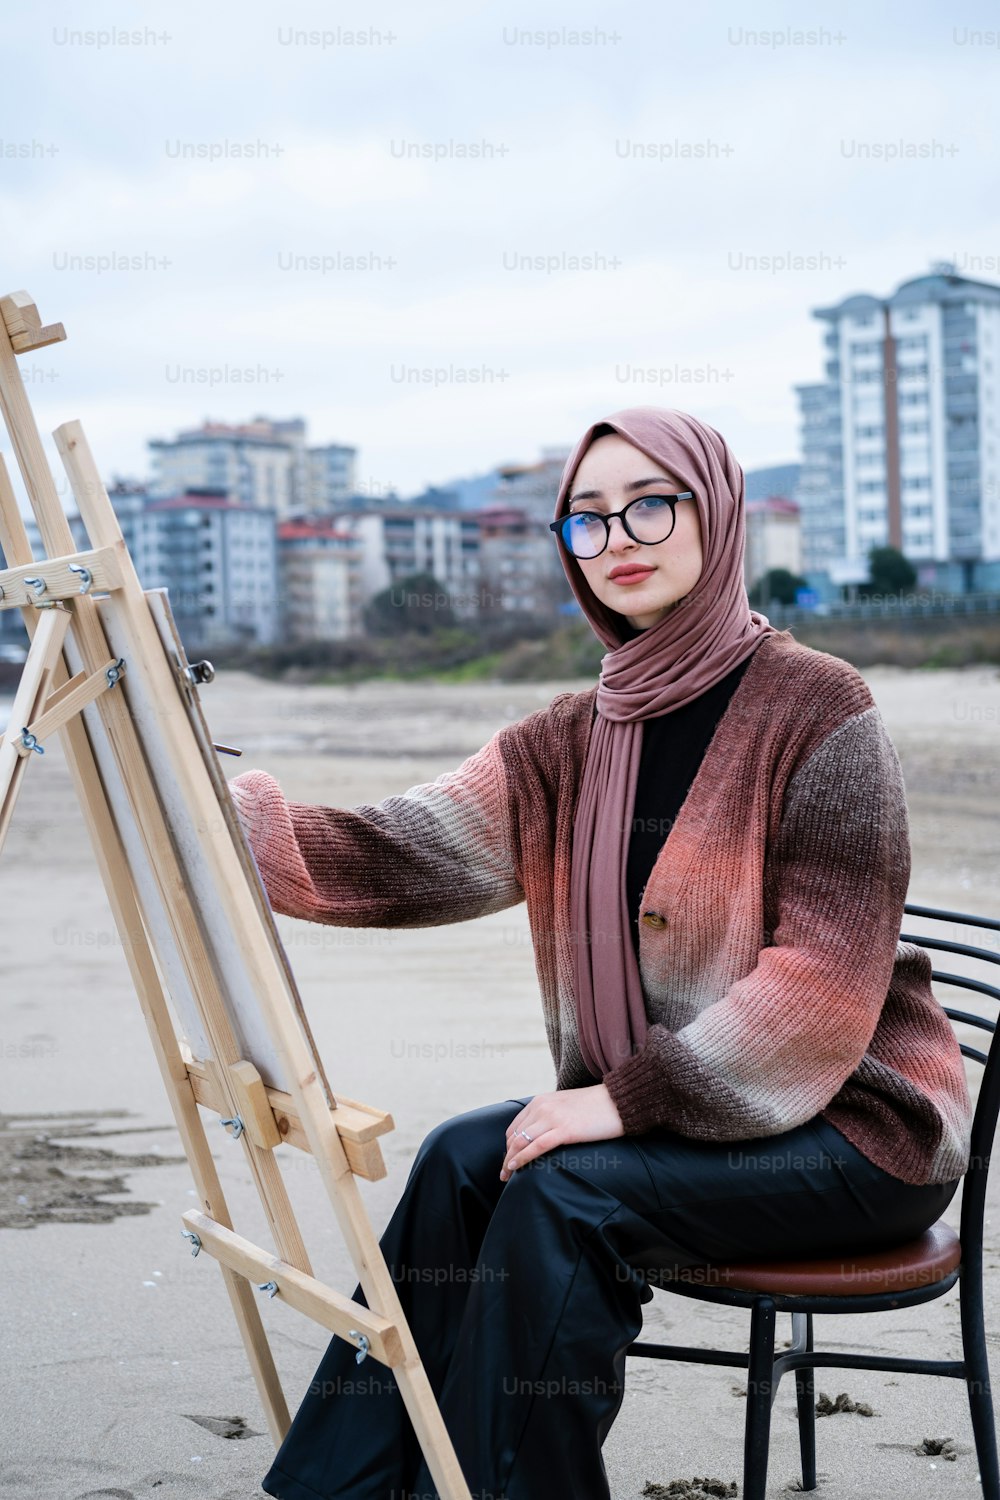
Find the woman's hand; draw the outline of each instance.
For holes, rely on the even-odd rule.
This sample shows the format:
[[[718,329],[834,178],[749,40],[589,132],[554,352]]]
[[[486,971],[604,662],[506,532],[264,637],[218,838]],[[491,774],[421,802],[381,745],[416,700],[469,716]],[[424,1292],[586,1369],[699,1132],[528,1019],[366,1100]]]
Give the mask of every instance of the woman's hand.
[[[616,1138],[625,1134],[618,1111],[605,1085],[600,1084],[536,1095],[514,1118],[506,1130],[507,1149],[500,1175],[500,1180],[506,1182],[514,1170],[559,1145]],[[520,1130],[532,1138],[528,1142]]]

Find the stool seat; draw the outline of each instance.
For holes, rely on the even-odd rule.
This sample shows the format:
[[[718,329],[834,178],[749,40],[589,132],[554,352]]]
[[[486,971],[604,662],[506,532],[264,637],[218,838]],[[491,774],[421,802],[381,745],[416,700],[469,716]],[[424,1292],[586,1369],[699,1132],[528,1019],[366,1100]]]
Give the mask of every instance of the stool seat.
[[[651,1283],[691,1282],[733,1290],[800,1296],[862,1296],[909,1290],[942,1281],[961,1264],[961,1245],[957,1233],[941,1220],[916,1239],[884,1250],[861,1254],[846,1253],[825,1259],[716,1263],[684,1268],[659,1267],[647,1275]]]

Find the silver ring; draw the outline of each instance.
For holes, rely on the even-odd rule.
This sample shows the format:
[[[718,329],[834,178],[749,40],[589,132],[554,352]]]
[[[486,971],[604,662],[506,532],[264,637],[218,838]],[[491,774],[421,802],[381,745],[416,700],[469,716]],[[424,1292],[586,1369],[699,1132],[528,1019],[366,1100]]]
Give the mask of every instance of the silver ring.
[[[518,1133],[525,1138],[528,1142],[532,1142],[532,1138],[528,1133],[522,1129],[519,1129]]]

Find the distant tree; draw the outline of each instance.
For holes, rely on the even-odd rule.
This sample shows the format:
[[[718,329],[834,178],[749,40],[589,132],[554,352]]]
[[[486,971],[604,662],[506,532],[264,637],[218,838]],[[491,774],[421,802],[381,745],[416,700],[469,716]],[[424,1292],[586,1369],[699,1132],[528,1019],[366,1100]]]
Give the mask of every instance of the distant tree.
[[[916,571],[900,550],[890,546],[870,548],[869,559],[870,580],[858,585],[858,595],[869,596],[873,594],[888,595],[898,595],[914,588],[917,580]]]
[[[375,636],[388,636],[407,631],[428,635],[455,625],[455,617],[447,590],[430,572],[418,572],[396,580],[390,587],[373,596],[363,611],[366,630]]]
[[[762,607],[773,600],[787,606],[795,604],[797,590],[807,588],[806,580],[783,568],[773,568],[761,577],[749,591],[749,603],[755,607]]]

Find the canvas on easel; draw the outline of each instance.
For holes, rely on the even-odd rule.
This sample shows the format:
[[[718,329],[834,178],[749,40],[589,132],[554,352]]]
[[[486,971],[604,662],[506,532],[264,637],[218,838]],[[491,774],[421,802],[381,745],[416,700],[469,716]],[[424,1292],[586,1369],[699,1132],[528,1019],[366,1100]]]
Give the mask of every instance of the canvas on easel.
[[[194,1255],[204,1251],[219,1263],[273,1440],[280,1443],[290,1419],[257,1302],[262,1295],[285,1302],[357,1348],[359,1363],[370,1356],[391,1368],[442,1500],[471,1498],[355,1179],[386,1175],[378,1137],[394,1127],[390,1114],[333,1094],[318,1056],[273,917],[201,711],[197,670],[188,663],[163,590],[143,590],[79,422],[64,422],[53,434],[90,544],[75,548],[15,358],[65,338],[62,324],[44,326],[27,292],[0,297],[0,405],[46,555],[33,558],[8,472],[0,458],[0,543],[8,565],[0,574],[0,609],[20,608],[31,642],[0,751],[0,852],[25,772],[44,775],[45,740],[59,733],[201,1205],[181,1216]],[[367,1308],[315,1278],[273,1149],[283,1142],[313,1153],[367,1302]],[[237,1234],[229,1215],[199,1106],[217,1115],[245,1154],[275,1245],[270,1251]]]

